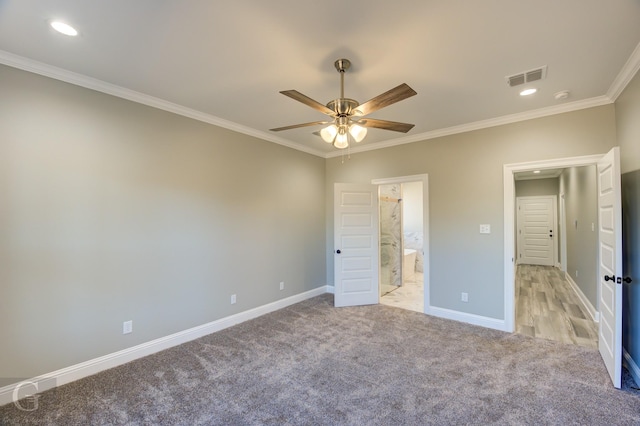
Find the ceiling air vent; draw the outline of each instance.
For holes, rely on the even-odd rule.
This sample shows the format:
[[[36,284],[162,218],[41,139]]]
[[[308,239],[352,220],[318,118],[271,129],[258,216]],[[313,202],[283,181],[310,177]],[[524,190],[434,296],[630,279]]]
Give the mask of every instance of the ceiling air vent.
[[[506,77],[507,82],[510,87],[516,86],[535,81],[545,79],[547,71],[547,66],[545,66],[527,71],[510,76]]]

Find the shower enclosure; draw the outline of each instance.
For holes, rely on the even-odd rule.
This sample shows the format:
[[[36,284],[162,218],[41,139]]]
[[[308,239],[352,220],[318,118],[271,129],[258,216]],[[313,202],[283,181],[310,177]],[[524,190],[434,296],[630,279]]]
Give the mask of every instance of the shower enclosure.
[[[379,185],[380,227],[380,296],[384,295],[396,289],[402,285],[403,252],[402,199],[402,188],[401,184]]]

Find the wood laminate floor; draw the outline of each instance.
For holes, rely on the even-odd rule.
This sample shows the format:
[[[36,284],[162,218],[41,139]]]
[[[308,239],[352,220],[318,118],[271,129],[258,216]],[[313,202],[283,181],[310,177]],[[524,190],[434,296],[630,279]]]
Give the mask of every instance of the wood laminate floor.
[[[565,278],[563,272],[552,266],[518,265],[516,273],[516,332],[534,337],[542,338],[594,348],[598,348],[598,328]]]

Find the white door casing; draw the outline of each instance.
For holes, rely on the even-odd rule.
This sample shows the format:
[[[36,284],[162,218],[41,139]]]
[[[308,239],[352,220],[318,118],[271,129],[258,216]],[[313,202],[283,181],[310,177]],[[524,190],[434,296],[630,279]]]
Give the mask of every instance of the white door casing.
[[[515,264],[516,238],[515,234],[516,228],[516,203],[514,174],[518,172],[596,165],[602,158],[602,154],[536,161],[520,163],[508,164],[503,165],[503,193],[504,225],[503,229],[504,239],[504,257],[503,261],[504,275],[504,323],[503,330],[509,332],[515,332]]]
[[[377,186],[368,184],[351,184],[335,183],[334,188],[334,261],[335,295],[334,303],[336,307],[376,304],[379,302],[378,253],[379,249],[378,192]]]
[[[619,148],[615,147],[600,160],[597,165],[598,187],[598,206],[599,254],[598,271],[600,287],[600,297],[599,350],[615,388],[621,388],[622,340],[622,292],[621,277],[623,272],[622,267],[622,237],[621,192],[619,155]]]
[[[557,235],[557,202],[555,196],[535,196],[531,197],[517,197],[517,233],[516,237],[518,250],[517,259],[517,264],[524,264],[554,266],[557,262]]]

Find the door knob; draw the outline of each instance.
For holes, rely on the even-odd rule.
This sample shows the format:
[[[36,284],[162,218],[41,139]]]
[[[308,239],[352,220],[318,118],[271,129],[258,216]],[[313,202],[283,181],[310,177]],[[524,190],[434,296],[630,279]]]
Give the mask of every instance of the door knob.
[[[337,249],[339,250],[336,250],[336,253],[339,254],[341,253],[341,250]]]
[[[629,277],[625,277],[621,280],[625,283],[631,283],[632,281],[633,280]]]
[[[615,275],[607,276],[606,274],[604,277],[605,282],[606,281],[615,281]]]

